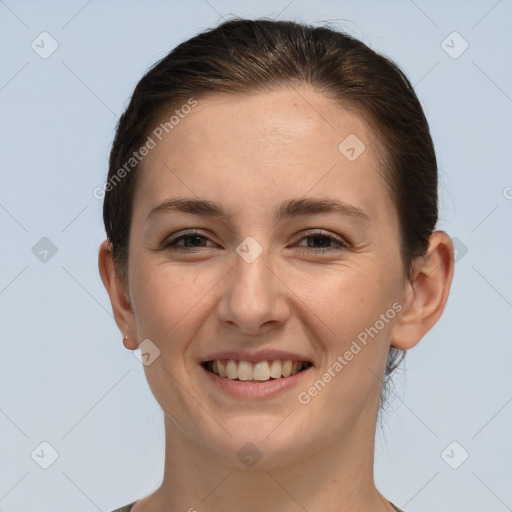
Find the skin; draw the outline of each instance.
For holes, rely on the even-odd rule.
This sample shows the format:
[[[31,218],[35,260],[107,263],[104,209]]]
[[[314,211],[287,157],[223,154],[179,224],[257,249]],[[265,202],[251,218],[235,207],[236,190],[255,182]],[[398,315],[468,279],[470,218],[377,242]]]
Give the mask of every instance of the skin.
[[[394,510],[376,488],[372,475],[376,423],[385,365],[390,346],[408,350],[415,346],[440,317],[447,301],[453,273],[454,256],[451,238],[440,230],[431,235],[429,253],[415,262],[412,279],[405,278],[400,261],[398,216],[383,177],[379,148],[363,117],[306,87],[240,96],[212,96],[198,100],[198,105],[145,157],[135,196],[129,248],[128,281],[123,283],[116,272],[107,240],[100,246],[99,269],[127,348],[136,349],[142,340],[149,339],[160,349],[160,356],[144,368],[150,388],[165,413],[166,455],[163,483],[157,491],[136,503],[132,512],[184,511],[194,507],[200,512],[320,511],[387,512]],[[211,384],[198,363],[214,351],[234,348],[287,350],[303,355],[315,365],[297,386],[269,399],[240,400],[226,395]],[[319,379],[366,327],[372,326],[396,301],[403,309],[305,406],[296,397]],[[295,216],[276,221],[275,209],[284,199],[334,198],[366,211],[369,221],[333,213]],[[171,197],[202,198],[217,202],[233,215],[229,220],[181,212],[166,212],[146,218],[153,208]],[[349,134],[355,134],[366,146],[364,153],[350,162],[337,148]],[[234,250],[250,235],[264,250],[256,260],[249,264]],[[236,454],[247,442],[253,443],[263,456],[251,469],[243,466]],[[207,239],[181,240],[182,253],[163,245],[194,227]],[[312,229],[348,242],[345,249],[334,240],[310,238]]]

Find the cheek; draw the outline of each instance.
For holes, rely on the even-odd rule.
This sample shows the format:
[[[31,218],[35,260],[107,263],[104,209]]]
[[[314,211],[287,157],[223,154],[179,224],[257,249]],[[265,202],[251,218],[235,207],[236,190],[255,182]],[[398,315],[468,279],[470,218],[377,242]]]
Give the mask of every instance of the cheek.
[[[303,309],[303,321],[308,318],[324,347],[327,364],[331,363],[351,349],[354,354],[348,354],[348,358],[359,361],[349,366],[357,367],[361,365],[374,367],[377,372],[387,353],[389,345],[386,341],[390,334],[396,312],[393,308],[396,299],[393,269],[385,269],[378,265],[371,265],[368,260],[367,265],[345,265],[327,273],[323,270],[316,275],[302,276],[301,301],[308,307]]]
[[[131,279],[131,287],[134,309],[139,336],[153,340],[157,345],[176,346],[168,343],[169,339],[179,339],[178,333],[186,337],[184,331],[192,328],[203,314],[207,301],[202,299],[207,290],[211,289],[215,282],[212,272],[204,271],[199,271],[199,267],[187,266],[182,267],[142,260],[134,263],[134,273]]]
[[[385,302],[390,283],[379,274],[379,269],[370,265],[350,264],[336,267],[327,272],[323,269],[316,274],[300,275],[302,298],[307,304],[311,304],[320,318],[330,325],[339,326],[359,325],[363,321],[379,313],[382,306]]]

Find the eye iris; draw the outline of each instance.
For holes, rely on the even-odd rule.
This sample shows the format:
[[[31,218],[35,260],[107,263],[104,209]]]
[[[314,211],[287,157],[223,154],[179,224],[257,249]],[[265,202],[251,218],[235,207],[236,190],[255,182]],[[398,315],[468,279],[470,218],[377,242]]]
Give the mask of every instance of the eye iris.
[[[184,242],[186,246],[188,246],[186,242],[188,239],[189,241],[191,240],[193,241],[191,245],[189,245],[193,247],[197,247],[205,244],[198,243],[200,244],[195,244],[195,242],[200,242],[202,241],[204,237],[197,235],[188,235],[183,237]]]
[[[322,235],[315,235],[308,237],[311,241],[311,239],[316,241],[320,240],[324,244],[320,246],[322,247],[325,247],[326,245],[325,244],[330,242],[330,239]],[[311,247],[311,246],[315,247],[319,247],[319,246],[315,244],[311,245],[307,244]]]
[[[202,235],[188,234],[190,235],[184,235],[175,239],[173,245],[180,245],[181,241],[183,243],[182,247],[195,248],[202,247],[206,245],[207,238]],[[331,244],[335,241],[332,238],[322,234],[318,234],[316,235],[310,235],[305,237],[307,240],[307,246],[311,248],[319,249],[324,248],[331,248]]]

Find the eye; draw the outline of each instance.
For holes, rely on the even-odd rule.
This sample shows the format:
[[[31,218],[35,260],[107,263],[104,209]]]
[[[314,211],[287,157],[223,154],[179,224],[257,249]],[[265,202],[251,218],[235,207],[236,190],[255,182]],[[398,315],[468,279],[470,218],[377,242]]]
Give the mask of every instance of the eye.
[[[206,246],[206,241],[211,240],[202,233],[198,231],[193,231],[181,235],[170,240],[164,243],[163,248],[175,251],[188,252],[194,252],[194,249],[199,249]],[[179,243],[183,241],[183,244]]]
[[[304,236],[300,241],[306,241],[306,246],[299,244],[301,253],[325,253],[349,249],[349,244],[342,239],[321,231],[313,231]],[[163,244],[163,249],[181,252],[198,252],[202,248],[213,247],[213,245],[207,245],[207,242],[211,240],[201,232],[194,230],[171,239]]]
[[[345,250],[349,249],[349,244],[342,239],[329,234],[327,234],[321,231],[313,231],[302,238],[301,241],[306,240],[307,242],[307,247],[300,250],[301,253],[323,253],[335,251]],[[336,245],[328,245],[333,243]]]

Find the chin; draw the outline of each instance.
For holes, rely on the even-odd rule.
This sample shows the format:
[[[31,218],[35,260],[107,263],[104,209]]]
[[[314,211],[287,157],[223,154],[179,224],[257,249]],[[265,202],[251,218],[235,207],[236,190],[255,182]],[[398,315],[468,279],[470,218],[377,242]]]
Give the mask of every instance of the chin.
[[[207,444],[225,464],[236,469],[255,469],[268,470],[290,464],[304,456],[304,452],[308,450],[309,444],[306,439],[298,434],[296,426],[285,420],[286,414],[280,416],[258,415],[246,415],[230,419],[224,419],[220,422],[227,431],[216,429],[219,434],[212,438],[206,433],[200,436]]]

